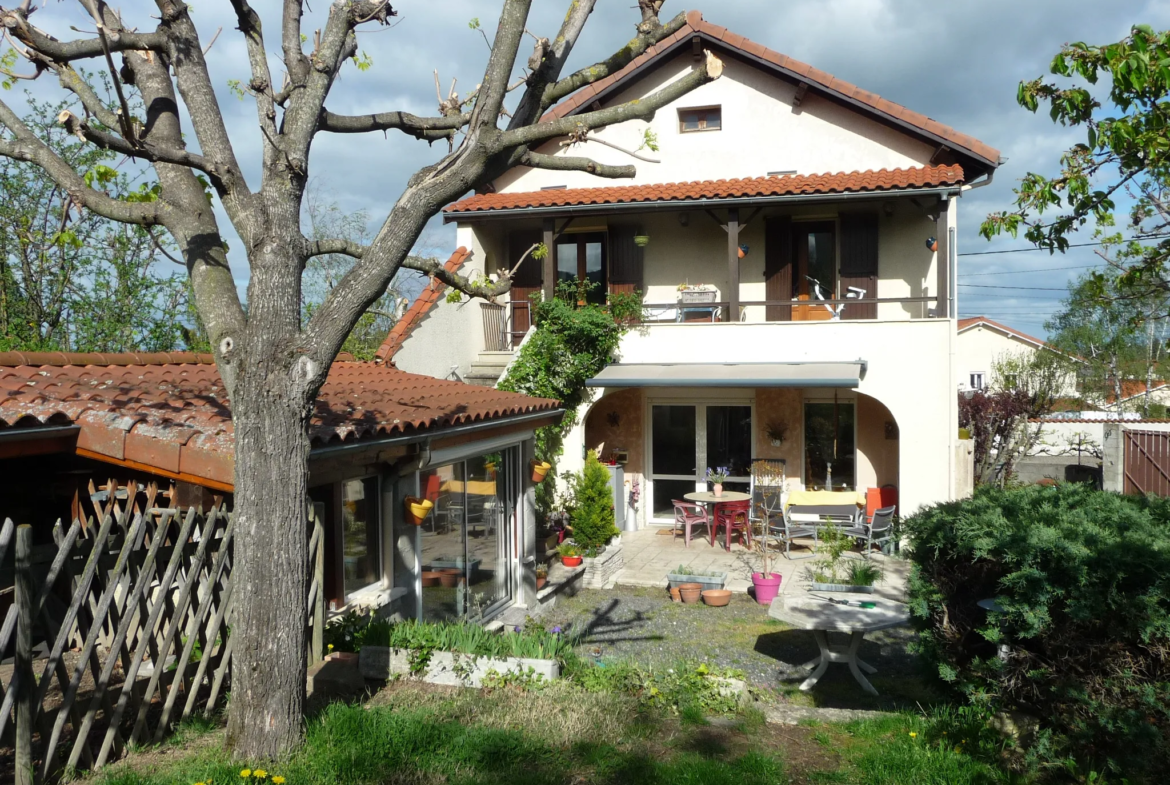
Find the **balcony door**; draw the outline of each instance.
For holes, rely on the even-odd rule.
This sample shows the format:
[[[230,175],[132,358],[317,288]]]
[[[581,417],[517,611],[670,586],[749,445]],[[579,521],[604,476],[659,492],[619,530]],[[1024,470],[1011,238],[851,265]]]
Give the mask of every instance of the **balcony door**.
[[[594,285],[589,290],[585,299],[589,303],[602,304],[606,302],[607,282],[606,234],[597,232],[563,235],[556,243],[557,283],[576,280],[587,281]]]

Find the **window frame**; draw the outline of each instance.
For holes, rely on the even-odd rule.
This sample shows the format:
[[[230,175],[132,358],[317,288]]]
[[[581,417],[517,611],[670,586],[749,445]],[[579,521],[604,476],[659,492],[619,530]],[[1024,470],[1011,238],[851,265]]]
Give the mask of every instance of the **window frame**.
[[[336,525],[338,545],[337,555],[338,581],[344,602],[348,604],[355,597],[375,587],[383,588],[386,584],[386,578],[384,554],[384,538],[382,510],[382,479],[380,474],[366,474],[337,481],[335,485],[338,513]],[[373,507],[372,517],[377,541],[372,547],[367,542],[367,551],[374,553],[374,581],[352,591],[345,591],[345,528],[344,519],[345,485],[350,482],[364,482],[374,480]]]
[[[968,381],[970,388],[975,391],[981,391],[986,389],[986,373],[981,371],[979,372],[970,372]],[[978,384],[976,384],[976,379],[978,379]]]
[[[717,104],[703,106],[691,107],[681,107],[677,109],[679,134],[710,132],[723,131],[722,116],[722,106]],[[719,123],[717,127],[707,127],[707,113],[713,111],[718,113]],[[686,116],[692,114],[698,115],[699,127],[695,128],[686,128]]]

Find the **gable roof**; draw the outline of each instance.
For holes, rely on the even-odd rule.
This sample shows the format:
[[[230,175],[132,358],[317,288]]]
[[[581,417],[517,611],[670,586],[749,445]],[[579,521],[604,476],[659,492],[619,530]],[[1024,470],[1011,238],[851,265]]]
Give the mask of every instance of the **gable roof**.
[[[401,347],[412,332],[425,318],[442,297],[447,286],[437,279],[432,278],[406,312],[392,327],[383,343],[375,353],[375,363],[388,362]],[[460,246],[443,266],[450,272],[456,272],[472,254],[467,248]]]
[[[952,165],[816,175],[793,175],[663,184],[653,184],[478,194],[447,206],[444,213],[462,215],[470,213],[502,210],[602,205],[684,202],[711,199],[761,199],[822,194],[858,193],[960,185],[964,178],[962,166]]]
[[[555,106],[545,115],[545,119],[557,119],[582,111],[595,101],[603,101],[683,47],[695,36],[710,45],[727,49],[744,59],[755,63],[791,82],[808,84],[809,89],[870,115],[883,122],[971,157],[985,172],[999,166],[1000,151],[968,135],[795,59],[774,51],[717,25],[705,21],[698,10],[687,13],[687,23],[675,33],[649,48],[619,71],[577,91]]]
[[[961,333],[978,326],[986,327],[1033,345],[1038,348],[1048,348],[1045,341],[1028,335],[1008,326],[990,319],[984,316],[976,316],[958,319],[957,333]]]
[[[138,468],[230,491],[234,466],[234,434],[229,397],[211,355],[185,353],[121,355],[0,352],[0,434],[47,426],[80,425],[75,450],[79,455]],[[528,414],[556,414],[559,402],[468,384],[407,373],[388,365],[340,360],[334,362],[315,403],[310,426],[311,445],[316,448],[398,436],[405,437]]]

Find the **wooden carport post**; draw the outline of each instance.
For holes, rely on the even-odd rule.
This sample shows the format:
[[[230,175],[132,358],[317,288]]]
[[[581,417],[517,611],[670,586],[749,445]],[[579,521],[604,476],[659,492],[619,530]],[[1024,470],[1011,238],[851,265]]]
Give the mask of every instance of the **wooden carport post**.
[[[723,321],[734,322],[739,320],[739,274],[740,270],[739,247],[739,213],[737,208],[729,208],[726,226],[728,245],[728,270],[729,274],[728,293],[729,305]]]
[[[557,279],[557,271],[555,253],[555,218],[546,218],[543,222],[543,241],[546,251],[543,261],[543,279],[542,283],[544,301],[551,301],[555,294]]]

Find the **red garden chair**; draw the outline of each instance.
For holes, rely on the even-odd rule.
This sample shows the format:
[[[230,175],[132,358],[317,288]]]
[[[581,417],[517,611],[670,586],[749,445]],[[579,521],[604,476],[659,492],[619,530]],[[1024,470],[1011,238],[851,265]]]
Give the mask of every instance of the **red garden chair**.
[[[751,546],[750,500],[736,502],[725,502],[716,504],[714,525],[711,532],[711,543],[713,547],[720,528],[725,528],[725,548],[730,551],[731,540],[733,532],[740,532],[742,540],[746,540],[747,546]]]
[[[676,531],[681,526],[684,531],[684,544],[687,548],[692,535],[691,531],[693,526],[703,526],[712,532],[710,519],[706,510],[705,506],[685,501],[672,500],[675,513],[675,523]]]

